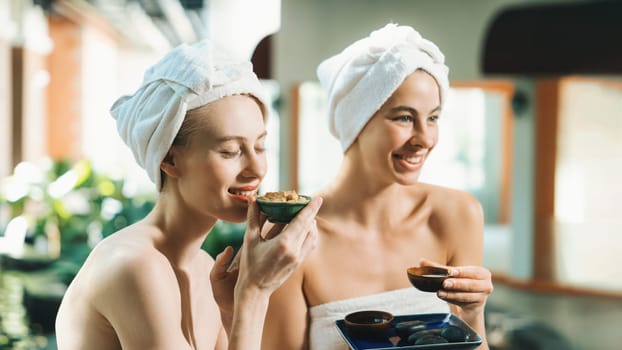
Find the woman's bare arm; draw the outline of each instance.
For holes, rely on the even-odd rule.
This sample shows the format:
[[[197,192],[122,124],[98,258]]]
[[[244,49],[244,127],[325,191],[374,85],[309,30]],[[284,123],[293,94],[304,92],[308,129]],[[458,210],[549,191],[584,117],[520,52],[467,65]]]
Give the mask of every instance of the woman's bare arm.
[[[177,281],[174,272],[165,259],[154,254],[135,254],[123,253],[112,257],[116,262],[110,266],[109,271],[100,276],[101,280],[93,302],[96,309],[110,322],[118,337],[123,349],[190,349],[190,344],[184,336],[181,328],[182,320],[182,308],[179,301],[180,297]]]
[[[273,293],[270,299],[262,341],[262,349],[270,350],[273,349],[283,349],[300,350],[308,348],[308,316],[307,305],[304,296],[302,287],[303,277],[303,269],[299,268],[282,286]]]
[[[271,323],[271,319],[266,321],[266,314],[270,297],[276,290],[294,281],[293,276],[299,276],[299,266],[317,244],[317,232],[315,217],[323,200],[314,198],[297,216],[276,235],[269,238],[262,237],[260,233],[265,220],[259,214],[258,206],[254,201],[249,202],[248,224],[243,244],[239,254],[239,267],[228,272],[224,271],[224,262],[230,254],[219,256],[210,275],[215,297],[223,314],[231,315],[232,321],[229,330],[229,349],[260,349],[264,323]],[[227,295],[231,285],[228,281],[230,274],[237,275],[232,301]],[[279,342],[273,349],[291,348]],[[299,277],[298,284],[299,292],[301,296],[302,277]],[[304,298],[301,298],[305,310]],[[300,336],[304,340],[304,333]]]
[[[452,252],[448,265],[451,265],[452,277],[445,282],[444,287],[439,293],[439,297],[449,302],[453,313],[457,314],[476,330],[485,339],[480,349],[488,349],[485,334],[484,309],[487,298],[493,289],[490,271],[482,267],[483,257],[483,241],[484,219],[481,205],[472,195],[465,193],[460,193],[452,210],[451,220],[447,224],[448,243]]]

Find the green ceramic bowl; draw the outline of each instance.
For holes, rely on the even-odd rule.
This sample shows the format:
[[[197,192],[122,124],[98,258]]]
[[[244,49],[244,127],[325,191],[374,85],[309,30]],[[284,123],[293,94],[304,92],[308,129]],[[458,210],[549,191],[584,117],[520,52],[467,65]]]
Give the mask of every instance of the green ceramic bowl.
[[[291,202],[279,201],[271,201],[263,199],[260,197],[257,198],[257,202],[260,209],[267,217],[268,220],[273,223],[288,223],[296,216],[298,212],[310,202],[311,197],[304,195],[298,195],[306,200],[304,201]]]

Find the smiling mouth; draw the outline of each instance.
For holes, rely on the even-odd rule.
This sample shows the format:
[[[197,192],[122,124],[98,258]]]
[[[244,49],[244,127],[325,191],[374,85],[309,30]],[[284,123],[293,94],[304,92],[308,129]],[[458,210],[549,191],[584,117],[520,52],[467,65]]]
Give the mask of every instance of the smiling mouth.
[[[422,155],[407,156],[405,155],[397,154],[393,154],[393,157],[397,159],[403,160],[410,164],[415,165],[421,164],[424,158]]]
[[[236,196],[245,197],[251,196],[256,193],[256,190],[244,190],[232,189],[228,189],[228,192]]]

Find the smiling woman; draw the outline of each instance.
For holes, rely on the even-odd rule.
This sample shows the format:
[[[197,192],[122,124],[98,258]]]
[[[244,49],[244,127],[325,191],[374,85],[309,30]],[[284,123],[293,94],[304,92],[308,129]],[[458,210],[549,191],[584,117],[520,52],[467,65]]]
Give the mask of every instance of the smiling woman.
[[[342,349],[344,344],[334,324],[347,314],[361,309],[386,311],[395,314],[452,312],[466,321],[483,339],[481,348],[486,349],[483,306],[492,290],[490,271],[482,267],[483,217],[480,204],[473,196],[465,192],[420,182],[419,178],[427,160],[439,141],[439,115],[446,104],[449,91],[448,70],[440,49],[412,28],[390,23],[320,63],[317,70],[318,77],[327,94],[328,128],[340,145],[343,158],[334,178],[317,193],[325,200],[318,216],[319,246],[271,299],[264,340],[265,348],[283,347],[293,349]],[[451,273],[436,293],[421,292],[410,284],[406,272],[410,266],[451,266]]]
[[[315,216],[321,203],[319,198],[310,202],[289,226],[275,229],[276,237],[265,239],[260,235],[265,219],[260,216],[254,197],[266,170],[265,140],[268,109],[264,91],[248,61],[236,59],[207,39],[192,45],[179,45],[146,71],[143,83],[133,94],[120,97],[111,108],[119,134],[159,191],[155,206],[143,219],[108,236],[96,245],[65,293],[56,320],[56,333],[60,349],[102,348],[197,349],[258,349],[269,296],[291,273],[315,245]],[[230,246],[214,259],[199,248],[218,220],[241,222],[248,220],[243,247],[230,267],[233,251]]]
[[[420,181],[465,191],[474,195],[482,204],[487,225],[501,226],[510,224],[510,195],[512,184],[512,139],[514,119],[511,103],[515,85],[509,81],[490,81],[453,82],[449,90],[449,98],[439,117],[440,142],[426,160],[427,166],[422,169]],[[298,126],[295,142],[292,147],[296,156],[291,164],[290,181],[301,193],[312,193],[326,186],[336,174],[343,156],[338,141],[329,133],[326,115],[327,102],[319,83],[310,81],[299,84],[294,91],[296,105],[293,124]]]

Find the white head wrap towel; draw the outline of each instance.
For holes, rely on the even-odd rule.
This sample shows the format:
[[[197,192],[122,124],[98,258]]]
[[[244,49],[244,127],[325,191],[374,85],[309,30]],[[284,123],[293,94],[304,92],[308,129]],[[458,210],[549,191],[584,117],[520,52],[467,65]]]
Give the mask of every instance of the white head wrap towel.
[[[239,94],[249,94],[261,101],[264,120],[267,116],[268,106],[265,90],[254,73],[250,62],[232,59],[222,48],[217,48],[206,39],[192,45],[182,44],[171,51],[146,71],[142,84],[134,94],[119,98],[109,110],[116,121],[117,129],[121,137],[131,150],[138,164],[144,168],[152,182],[160,189],[162,184],[160,173],[160,165],[171,146],[181,126],[187,111],[197,108],[224,97]]]
[[[328,94],[329,127],[332,134],[339,140],[344,152],[349,148],[369,120],[403,82],[407,76],[419,69],[426,71],[434,77],[440,87],[441,103],[445,102],[449,86],[448,75],[449,69],[444,63],[444,56],[436,45],[423,37],[411,27],[389,23],[383,28],[373,31],[368,37],[358,40],[346,48],[342,52],[323,61],[317,68],[317,74],[321,84]]]

